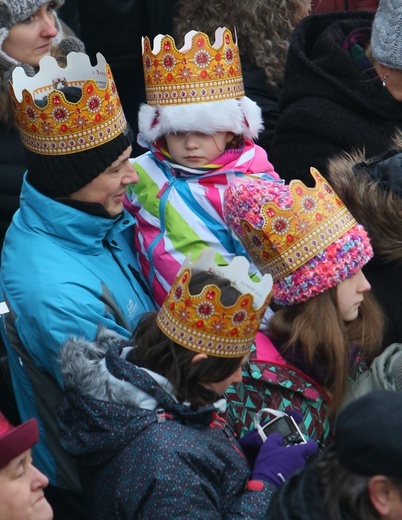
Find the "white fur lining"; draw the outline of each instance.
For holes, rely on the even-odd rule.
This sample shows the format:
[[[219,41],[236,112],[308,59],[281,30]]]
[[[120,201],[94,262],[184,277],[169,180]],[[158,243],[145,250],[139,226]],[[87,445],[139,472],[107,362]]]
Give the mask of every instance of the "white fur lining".
[[[255,102],[245,96],[239,99],[231,99],[219,101],[176,105],[172,106],[159,106],[141,105],[138,118],[140,134],[145,141],[150,143],[161,137],[170,133],[196,131],[208,134],[212,134],[222,131],[230,131],[237,135],[241,135],[250,139],[255,139],[263,128],[261,109]]]

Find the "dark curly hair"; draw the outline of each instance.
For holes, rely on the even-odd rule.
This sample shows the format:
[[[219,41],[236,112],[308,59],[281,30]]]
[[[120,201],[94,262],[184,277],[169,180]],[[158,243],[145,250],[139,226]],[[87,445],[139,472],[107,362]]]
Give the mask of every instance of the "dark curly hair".
[[[205,32],[213,42],[216,28],[224,26],[229,28],[233,32],[235,27],[238,35],[240,54],[265,73],[267,84],[275,88],[279,86],[282,80],[290,37],[295,27],[300,20],[309,13],[311,0],[233,0],[229,2],[222,0],[179,0],[177,4],[176,13],[173,23],[175,38],[178,48],[187,31],[194,30]]]

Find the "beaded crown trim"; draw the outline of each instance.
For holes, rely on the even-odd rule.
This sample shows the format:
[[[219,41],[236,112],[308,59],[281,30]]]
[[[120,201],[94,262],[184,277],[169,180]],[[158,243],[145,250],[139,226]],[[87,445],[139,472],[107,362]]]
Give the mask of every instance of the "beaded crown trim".
[[[45,155],[65,155],[95,148],[115,138],[126,129],[127,124],[110,68],[101,54],[97,53],[97,64],[92,67],[88,56],[83,53],[71,52],[67,57],[67,67],[61,68],[53,57],[47,56],[41,59],[39,71],[34,77],[27,77],[22,67],[17,67],[13,72],[10,90],[16,120],[24,146],[33,152]],[[76,102],[69,102],[60,88],[69,86],[82,88],[82,97]],[[46,98],[45,106],[40,107],[34,102]]]
[[[142,38],[143,63],[147,104],[152,106],[159,105],[173,105],[217,101],[228,99],[239,98],[245,95],[240,60],[237,43],[233,39],[229,29],[220,27],[215,31],[215,43],[211,45],[208,36],[201,32],[191,31],[185,35],[183,48],[178,50],[172,37],[168,35],[158,35],[154,40],[154,47],[152,51],[149,37]]]
[[[246,250],[260,272],[270,273],[275,281],[289,275],[314,257],[356,225],[356,221],[328,183],[314,167],[309,170],[316,182],[315,188],[306,187],[300,180],[292,180],[288,186],[294,203],[285,209],[278,207],[274,202],[266,202],[261,206],[260,214],[263,219],[262,227],[256,230],[247,219],[240,220],[243,232],[242,242]]]
[[[194,351],[217,357],[244,357],[250,350],[262,319],[270,301],[273,282],[271,275],[264,275],[260,281],[254,282],[248,276],[249,261],[244,257],[235,257],[228,266],[219,266],[214,262],[215,251],[209,247],[201,255],[198,260],[190,265],[190,258],[186,259],[174,282],[166,299],[161,308],[157,317],[157,324],[167,337],[184,347]],[[212,284],[205,287],[200,294],[193,295],[188,290],[193,268],[208,271],[230,280],[232,284],[241,294],[235,303],[227,307],[220,302],[221,291],[217,286]]]

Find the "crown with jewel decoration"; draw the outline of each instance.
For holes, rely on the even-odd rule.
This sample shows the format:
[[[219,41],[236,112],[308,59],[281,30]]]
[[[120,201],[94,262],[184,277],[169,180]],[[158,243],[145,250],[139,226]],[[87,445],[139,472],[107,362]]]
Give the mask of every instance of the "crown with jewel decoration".
[[[83,53],[71,52],[67,57],[67,66],[61,69],[53,57],[47,56],[41,59],[39,71],[34,77],[27,77],[22,67],[17,67],[13,72],[10,90],[16,120],[24,146],[34,153],[46,155],[64,155],[92,149],[111,141],[126,129],[127,124],[110,68],[101,54],[97,53],[97,64],[92,67],[88,56]],[[82,91],[82,97],[76,102],[69,102],[60,89],[64,87],[79,87]],[[46,98],[45,106],[38,106],[37,101]]]
[[[315,168],[311,168],[311,174],[316,182],[315,187],[306,187],[300,180],[292,180],[288,186],[286,207],[280,207],[274,202],[267,202],[262,205],[260,211],[260,216],[262,220],[261,227],[256,228],[246,219],[242,218],[240,222],[242,233],[241,240],[246,250],[260,272],[270,273],[275,281],[285,277],[298,269],[341,237],[356,225],[356,221],[328,183]]]
[[[183,47],[178,50],[172,37],[168,35],[158,35],[154,40],[154,47],[152,51],[149,38],[145,37],[142,42],[144,75],[145,79],[146,97],[148,105],[172,105],[204,102],[244,97],[244,90],[242,74],[237,42],[233,40],[231,33],[228,28],[219,28],[216,32],[214,45],[211,45],[208,36],[201,32],[191,31],[186,34]]]
[[[219,266],[214,262],[215,251],[209,247],[201,255],[198,260],[190,264],[189,256],[182,266],[170,291],[157,316],[157,323],[162,332],[172,340],[190,350],[212,356],[230,358],[243,357],[249,352],[262,319],[270,301],[273,281],[271,275],[264,275],[260,281],[253,282],[248,275],[249,263],[245,257],[235,257],[228,266]],[[193,269],[210,272],[228,280],[241,294],[235,303],[230,306],[223,305],[220,300],[221,290],[215,285],[211,284],[204,287],[200,294],[194,295],[188,291]]]

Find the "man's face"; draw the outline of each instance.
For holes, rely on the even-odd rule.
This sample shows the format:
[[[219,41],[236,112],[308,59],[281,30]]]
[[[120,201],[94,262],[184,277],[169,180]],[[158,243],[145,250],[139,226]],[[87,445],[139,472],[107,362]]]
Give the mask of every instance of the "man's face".
[[[0,520],[51,520],[53,516],[52,508],[45,498],[43,489],[48,485],[48,478],[32,465],[31,454],[31,450],[27,450],[11,461],[5,467],[0,470]]]
[[[68,196],[67,198],[70,199],[83,202],[100,203],[112,217],[119,215],[123,210],[123,202],[127,185],[138,182],[138,175],[129,161],[132,147],[130,145],[113,164],[84,187]]]

